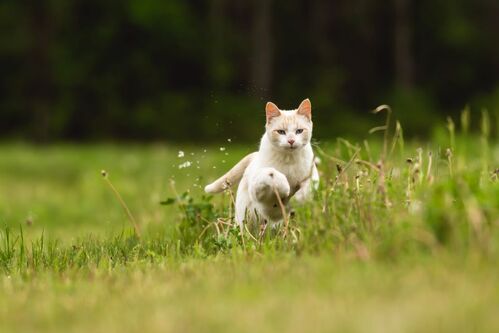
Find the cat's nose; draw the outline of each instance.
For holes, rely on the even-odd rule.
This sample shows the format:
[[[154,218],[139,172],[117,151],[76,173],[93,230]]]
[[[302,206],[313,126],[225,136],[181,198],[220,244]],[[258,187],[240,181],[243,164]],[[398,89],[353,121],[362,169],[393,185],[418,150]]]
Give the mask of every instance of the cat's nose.
[[[295,141],[296,140],[290,139],[289,138],[288,143],[291,145],[293,145]]]

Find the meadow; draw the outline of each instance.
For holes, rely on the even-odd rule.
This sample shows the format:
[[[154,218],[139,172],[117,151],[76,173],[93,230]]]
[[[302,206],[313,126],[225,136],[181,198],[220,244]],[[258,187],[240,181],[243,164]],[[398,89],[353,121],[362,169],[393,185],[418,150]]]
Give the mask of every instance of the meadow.
[[[366,134],[366,140],[338,140],[315,143],[322,181],[311,202],[295,208],[287,224],[276,228],[253,226],[241,230],[233,224],[232,193],[211,197],[204,195],[201,188],[257,147],[237,145],[229,140],[220,145],[118,144],[60,145],[37,146],[18,143],[0,143],[0,331],[5,332],[196,332],[305,332],[495,332],[499,331],[499,158],[498,134],[486,113],[472,124],[466,111],[459,121],[443,124],[428,141],[404,140],[402,127],[393,121]]]

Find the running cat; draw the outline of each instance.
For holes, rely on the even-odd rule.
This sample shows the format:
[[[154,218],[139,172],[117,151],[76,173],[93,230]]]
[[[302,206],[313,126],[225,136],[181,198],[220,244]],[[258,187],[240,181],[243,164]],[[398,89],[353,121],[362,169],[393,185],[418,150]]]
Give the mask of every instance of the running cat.
[[[303,201],[310,197],[313,184],[317,184],[319,180],[319,175],[315,164],[313,151],[310,142],[312,135],[311,103],[309,99],[305,99],[296,110],[281,110],[272,102],[266,103],[266,131],[261,140],[259,151],[246,156],[222,177],[205,187],[205,193],[218,193],[239,183],[236,198],[236,222],[241,225],[245,221],[257,221],[261,219],[271,222],[279,222],[283,220],[282,211],[277,199],[275,189],[285,205],[289,205],[289,201],[294,195],[298,201]]]

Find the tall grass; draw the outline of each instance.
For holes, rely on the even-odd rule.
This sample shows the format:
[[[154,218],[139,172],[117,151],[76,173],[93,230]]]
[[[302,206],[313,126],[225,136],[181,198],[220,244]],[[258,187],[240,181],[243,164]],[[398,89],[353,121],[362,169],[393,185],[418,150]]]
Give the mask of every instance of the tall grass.
[[[386,111],[385,125],[373,129],[371,133],[383,131],[381,139],[373,138],[360,145],[341,138],[334,144],[317,145],[316,153],[320,160],[321,185],[311,202],[301,206],[294,204],[294,212],[284,220],[290,222],[278,227],[261,226],[240,228],[234,223],[233,211],[234,194],[230,191],[219,197],[204,196],[198,193],[178,191],[172,181],[174,196],[166,199],[161,203],[176,207],[173,229],[147,232],[141,239],[139,226],[118,190],[107,180],[132,223],[133,232],[127,229],[118,235],[103,238],[88,236],[64,245],[56,239],[47,239],[43,234],[34,240],[26,241],[22,229],[3,228],[0,232],[0,269],[9,274],[15,273],[26,274],[42,270],[62,271],[95,267],[111,268],[137,261],[151,262],[172,258],[202,258],[221,255],[239,255],[260,256],[268,254],[325,254],[358,258],[362,260],[398,260],[409,255],[430,255],[441,252],[472,254],[487,258],[497,258],[499,212],[498,145],[490,142],[491,134],[490,120],[487,112],[482,112],[481,133],[478,138],[469,132],[469,110],[462,111],[460,133],[451,118],[447,121],[448,138],[422,145],[404,143],[402,126],[397,122],[391,122],[392,111],[384,105],[374,112]]]

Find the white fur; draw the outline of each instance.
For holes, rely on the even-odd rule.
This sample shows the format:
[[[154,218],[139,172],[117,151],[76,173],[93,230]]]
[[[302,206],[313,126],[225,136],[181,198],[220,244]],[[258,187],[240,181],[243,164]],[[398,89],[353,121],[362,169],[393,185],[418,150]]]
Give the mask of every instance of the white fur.
[[[261,140],[259,151],[245,158],[246,162],[245,169],[237,191],[236,202],[236,220],[240,225],[247,219],[252,221],[263,219],[269,222],[278,222],[283,219],[282,212],[274,191],[274,187],[284,203],[288,203],[291,195],[295,194],[297,200],[303,201],[309,198],[312,188],[312,184],[318,182],[319,177],[315,164],[313,151],[310,142],[312,131],[312,124],[311,119],[300,112],[301,104],[299,109],[288,111],[282,110],[267,112],[267,120],[266,131]],[[228,178],[234,179],[235,170],[241,170],[241,162],[222,178],[207,186],[205,190],[210,193],[215,193],[224,189],[213,184],[222,184]],[[279,134],[278,131],[285,131],[285,134]],[[299,134],[297,130],[304,130]]]

